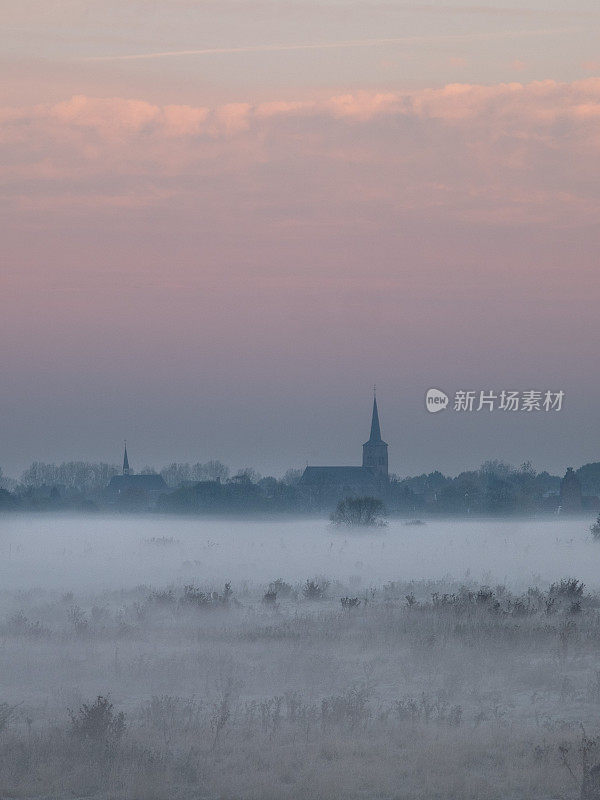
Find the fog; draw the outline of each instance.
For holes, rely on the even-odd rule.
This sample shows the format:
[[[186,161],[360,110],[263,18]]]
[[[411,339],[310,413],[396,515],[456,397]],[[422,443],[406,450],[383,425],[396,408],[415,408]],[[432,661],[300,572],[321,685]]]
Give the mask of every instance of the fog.
[[[14,515],[0,520],[0,796],[61,800],[89,797],[99,800],[517,800],[598,799],[600,760],[600,546],[589,533],[590,519],[428,521],[419,525],[394,520],[385,528],[357,533],[332,529],[324,519],[242,521],[163,517]]]
[[[132,588],[140,584],[153,585],[225,582],[263,584],[279,577],[294,584],[317,574],[365,588],[394,580],[465,580],[491,584],[502,583],[517,591],[533,584],[543,586],[568,575],[582,579],[590,589],[600,588],[600,549],[589,533],[590,518],[509,521],[465,520],[456,521],[436,520],[423,525],[408,525],[397,519],[380,531],[364,533],[339,532],[323,519],[250,521],[234,519],[214,520],[166,517],[16,516],[0,520],[0,579],[3,589],[49,588],[62,590],[97,591]]]

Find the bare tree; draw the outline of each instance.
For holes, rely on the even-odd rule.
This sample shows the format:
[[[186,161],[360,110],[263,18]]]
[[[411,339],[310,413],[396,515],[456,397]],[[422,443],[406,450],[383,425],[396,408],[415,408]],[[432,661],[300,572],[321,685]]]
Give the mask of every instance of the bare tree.
[[[331,516],[331,521],[336,525],[343,525],[349,527],[380,527],[385,525],[384,518],[386,514],[385,506],[382,501],[374,497],[367,496],[363,497],[350,497],[340,501],[335,511]]]
[[[301,469],[293,468],[289,468],[285,473],[282,478],[282,482],[288,485],[297,485],[299,482],[303,472]]]
[[[174,488],[180,487],[182,483],[192,480],[192,471],[188,463],[173,463],[161,469],[160,473],[163,478],[169,487]]]

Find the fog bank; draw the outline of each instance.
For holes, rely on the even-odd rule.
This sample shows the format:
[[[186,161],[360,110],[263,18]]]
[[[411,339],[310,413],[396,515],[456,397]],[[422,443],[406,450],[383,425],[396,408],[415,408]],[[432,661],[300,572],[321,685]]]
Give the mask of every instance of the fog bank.
[[[600,588],[600,545],[592,540],[589,530],[591,519],[513,520],[436,520],[414,527],[396,519],[381,531],[357,533],[333,530],[325,520],[312,519],[267,521],[215,520],[162,517],[136,517],[6,516],[0,520],[0,582],[5,590],[37,588],[98,591],[131,588],[141,584],[164,586],[168,584],[241,582],[264,583],[279,577],[293,584],[319,574],[361,588],[394,580],[446,579],[505,584],[519,591],[532,583],[544,586],[565,576],[577,576],[592,590]]]

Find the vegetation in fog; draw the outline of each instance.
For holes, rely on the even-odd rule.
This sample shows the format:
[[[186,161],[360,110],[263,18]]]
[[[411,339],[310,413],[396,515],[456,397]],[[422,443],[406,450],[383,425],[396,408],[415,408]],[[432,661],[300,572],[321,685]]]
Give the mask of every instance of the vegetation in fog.
[[[263,585],[176,584],[101,593],[65,593],[41,590],[3,594],[0,631],[5,645],[0,652],[4,696],[0,703],[0,795],[5,796],[65,798],[91,796],[120,800],[243,796],[248,800],[295,800],[300,797],[357,800],[369,797],[406,800],[507,798],[595,800],[600,760],[600,666],[597,660],[600,596],[587,591],[581,581],[571,576],[515,595],[505,587],[443,581],[394,581],[353,594],[347,584],[320,576],[289,585],[279,578]]]
[[[116,747],[125,730],[125,716],[123,712],[114,713],[113,706],[107,697],[98,696],[94,702],[89,704],[83,703],[76,714],[69,710],[71,734],[80,741],[103,745],[108,748]]]
[[[331,515],[330,519],[333,524],[338,526],[353,527],[382,527],[385,523],[386,511],[385,506],[380,499],[373,497],[366,496],[364,497],[348,497],[339,501],[336,509]]]

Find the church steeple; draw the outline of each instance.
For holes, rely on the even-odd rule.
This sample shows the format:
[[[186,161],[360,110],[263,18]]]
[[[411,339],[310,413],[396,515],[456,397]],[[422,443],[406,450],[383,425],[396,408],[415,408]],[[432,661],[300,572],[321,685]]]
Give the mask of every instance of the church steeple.
[[[130,471],[126,442],[125,440],[124,452],[123,467],[122,474],[125,475],[130,475]]]
[[[368,468],[387,480],[388,476],[388,454],[387,450],[388,446],[382,439],[379,418],[377,402],[374,389],[370,438],[363,446],[363,468]]]
[[[370,437],[369,442],[381,442],[381,436],[379,419],[378,410],[375,392],[374,391],[373,404]]]

